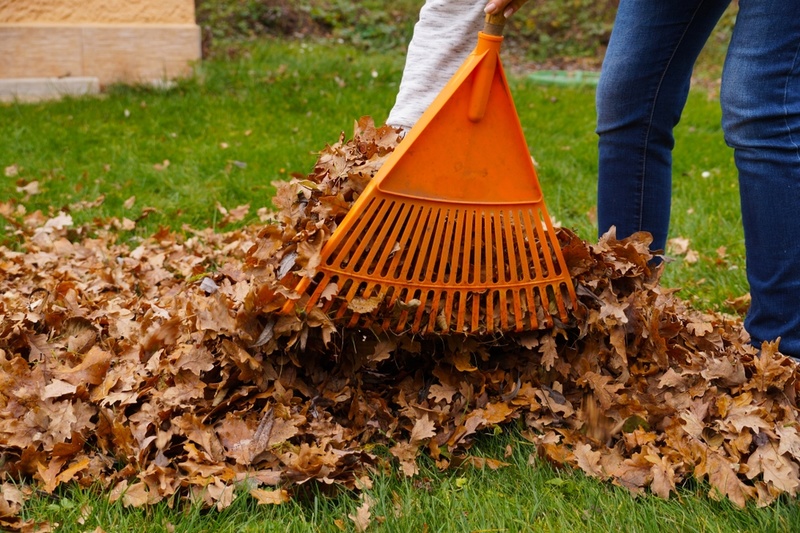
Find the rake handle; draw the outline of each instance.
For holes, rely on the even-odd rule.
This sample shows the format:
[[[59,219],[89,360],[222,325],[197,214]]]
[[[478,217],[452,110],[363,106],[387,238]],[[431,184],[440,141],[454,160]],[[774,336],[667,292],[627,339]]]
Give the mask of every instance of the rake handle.
[[[498,59],[499,44],[503,39],[502,34],[507,19],[502,12],[486,15],[484,28],[479,37],[479,41],[475,51],[476,54],[492,49],[492,53],[485,54],[482,62],[476,71],[467,114],[470,121],[475,122],[482,120],[486,112],[491,87]],[[504,12],[511,8],[516,10],[524,4],[527,0],[513,0],[505,7]]]
[[[495,36],[502,36],[505,25],[507,20],[502,11],[494,14],[486,14],[485,23],[483,31],[484,33]],[[514,0],[505,8],[514,7],[515,12],[528,0]]]

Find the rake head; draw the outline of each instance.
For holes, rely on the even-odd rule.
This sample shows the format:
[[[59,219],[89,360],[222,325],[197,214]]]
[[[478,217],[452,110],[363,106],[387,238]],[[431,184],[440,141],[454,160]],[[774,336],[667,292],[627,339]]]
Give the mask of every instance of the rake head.
[[[305,307],[319,306],[331,316],[349,327],[372,326],[397,332],[432,333],[460,332],[472,334],[532,330],[553,326],[553,316],[567,321],[567,301],[575,302],[575,295],[550,219],[543,205],[519,205],[480,209],[456,204],[444,207],[438,202],[410,204],[384,194],[376,194],[353,223],[353,228],[342,242],[323,249],[322,260],[314,281],[301,289],[310,295]]]
[[[398,332],[479,334],[551,327],[556,316],[567,321],[567,310],[577,299],[545,203],[499,57],[501,36],[481,33],[475,50],[376,174],[323,248],[316,277],[303,279],[296,288],[302,299],[287,303],[286,312],[298,305],[310,311],[315,305],[348,327],[369,326]]]

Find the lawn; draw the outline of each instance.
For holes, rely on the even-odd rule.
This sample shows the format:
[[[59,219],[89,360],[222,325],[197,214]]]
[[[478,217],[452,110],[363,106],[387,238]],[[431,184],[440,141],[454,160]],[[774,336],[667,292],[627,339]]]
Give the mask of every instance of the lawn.
[[[350,136],[354,120],[368,114],[381,124],[392,104],[403,62],[399,52],[368,52],[343,43],[264,41],[251,45],[233,59],[209,61],[197,66],[197,75],[171,89],[115,87],[99,98],[67,99],[56,103],[0,105],[0,169],[0,203],[8,208],[49,214],[70,211],[77,225],[113,217],[136,220],[136,225],[119,228],[119,241],[135,244],[163,227],[228,230],[235,226],[259,225],[258,208],[270,207],[274,181],[309,172],[320,149],[337,140],[341,130]],[[412,479],[377,472],[369,489],[358,495],[311,485],[288,504],[261,507],[245,494],[224,511],[206,511],[177,502],[137,510],[106,502],[105,494],[72,486],[36,496],[23,508],[23,518],[72,531],[337,531],[355,529],[360,505],[371,501],[371,531],[609,531],[653,531],[667,527],[682,531],[787,531],[800,522],[800,511],[795,500],[782,498],[769,507],[738,509],[729,502],[709,499],[707,485],[687,482],[667,501],[648,494],[638,496],[570,470],[558,470],[535,458],[533,445],[521,436],[520,427],[482,435],[472,453],[509,463],[498,470],[465,468],[440,472],[430,462]],[[694,91],[676,135],[675,190],[671,237],[678,238],[663,280],[696,308],[734,312],[729,302],[747,292],[733,155],[722,140],[718,103],[706,90]],[[513,94],[551,214],[586,240],[595,241],[594,212],[596,161],[592,88],[561,88],[538,86],[517,72],[511,78]],[[245,219],[223,227],[225,213],[247,203],[251,207]],[[0,231],[0,245],[18,247],[14,231],[8,226]]]
[[[255,222],[257,208],[271,206],[274,180],[310,171],[317,151],[336,140],[341,132],[352,135],[354,120],[369,114],[380,125],[392,106],[404,59],[397,53],[370,53],[342,44],[268,42],[253,46],[234,59],[211,61],[198,66],[197,76],[169,90],[117,87],[95,100],[68,99],[53,103],[3,106],[2,111],[0,158],[7,175],[0,183],[0,197],[21,202],[28,209],[55,212],[81,202],[100,205],[74,211],[78,224],[98,216],[146,217],[127,238],[151,234],[161,224],[179,229],[184,223],[196,228],[216,227],[221,211],[250,203],[251,215],[242,223]],[[705,92],[692,93],[684,119],[676,131],[674,201],[671,237],[689,239],[690,261],[675,257],[683,265],[666,270],[667,284],[683,288],[698,306],[724,309],[725,301],[745,294],[743,237],[739,220],[737,183],[732,153],[722,141],[718,103]],[[519,74],[511,79],[516,103],[531,151],[539,164],[539,173],[549,211],[564,225],[574,229],[585,239],[595,239],[594,207],[596,166],[593,90],[538,86]]]

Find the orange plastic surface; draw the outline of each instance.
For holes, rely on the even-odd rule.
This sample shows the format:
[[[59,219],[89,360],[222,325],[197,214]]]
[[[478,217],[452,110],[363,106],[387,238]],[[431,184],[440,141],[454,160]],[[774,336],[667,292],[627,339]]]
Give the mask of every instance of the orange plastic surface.
[[[348,317],[350,326],[371,325],[398,331],[483,333],[535,329],[552,325],[553,314],[567,320],[566,301],[575,302],[575,293],[546,206],[499,56],[502,37],[480,33],[476,48],[365,189],[324,247],[318,278],[301,282],[297,292],[311,292],[306,307],[318,305],[338,318]],[[381,299],[383,322],[374,325],[372,316],[359,314],[353,300]],[[335,283],[339,294],[329,300],[320,298],[331,283]]]

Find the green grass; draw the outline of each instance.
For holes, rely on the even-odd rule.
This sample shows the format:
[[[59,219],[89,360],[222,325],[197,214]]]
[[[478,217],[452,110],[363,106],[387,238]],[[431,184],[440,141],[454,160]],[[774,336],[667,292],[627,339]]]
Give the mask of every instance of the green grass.
[[[106,198],[98,207],[73,211],[77,223],[110,216],[137,218],[146,206],[157,209],[130,233],[122,232],[122,240],[134,240],[163,226],[215,227],[219,219],[216,201],[228,209],[249,202],[252,216],[241,223],[254,225],[256,208],[270,205],[273,180],[309,171],[315,160],[314,152],[337,139],[340,131],[351,133],[354,119],[370,114],[381,124],[393,103],[403,61],[399,53],[367,53],[346,45],[267,41],[250,46],[232,60],[207,62],[198,67],[197,76],[168,91],[119,87],[100,98],[68,99],[57,103],[0,105],[0,169],[17,165],[19,176],[0,175],[0,199],[12,199],[31,211],[56,212],[78,202]],[[512,445],[511,466],[497,471],[457,470],[440,473],[430,466],[415,480],[377,474],[369,494],[374,498],[372,531],[657,531],[787,531],[800,522],[798,503],[784,499],[766,509],[736,510],[731,504],[706,497],[707,487],[688,484],[668,502],[649,495],[635,498],[625,490],[539,463],[528,465],[531,446],[511,431],[481,439],[474,453],[502,459],[506,445]],[[724,300],[746,292],[736,176],[731,153],[721,138],[719,104],[705,92],[694,91],[678,130],[675,157],[675,195],[671,236],[688,238],[701,259],[692,265],[679,258],[668,266],[664,285],[684,287],[681,295],[699,308],[725,308]],[[206,511],[181,505],[131,509],[107,502],[101,492],[70,487],[53,497],[35,497],[24,510],[26,518],[61,523],[61,531],[92,531],[98,526],[110,531],[338,531],[337,519],[350,531],[358,499],[351,494],[325,495],[313,487],[290,503],[276,507],[258,507],[245,495],[224,511]],[[538,162],[540,177],[550,213],[589,241],[595,239],[596,138],[594,134],[594,95],[592,90],[540,87],[521,77],[512,77],[512,90],[531,150]],[[38,180],[42,193],[28,197],[17,188]],[[14,243],[13,233],[0,228],[0,242]],[[132,209],[122,205],[131,195],[137,197]],[[153,167],[166,159],[171,163],[164,171]],[[715,251],[724,245],[727,255],[720,259]],[[81,509],[88,510],[81,524]]]
[[[792,531],[792,524],[800,523],[800,505],[785,498],[767,508],[739,510],[727,501],[716,501],[706,496],[708,487],[687,482],[670,501],[648,496],[634,496],[625,489],[602,483],[570,470],[560,470],[539,461],[529,460],[534,446],[514,432],[482,437],[475,454],[503,460],[509,465],[498,470],[466,468],[440,472],[430,465],[424,466],[419,476],[411,479],[382,474],[374,475],[372,487],[364,492],[372,500],[369,532],[454,532],[581,531],[605,533],[615,531],[650,533],[654,531],[701,532],[759,531],[764,533]],[[35,498],[25,511],[26,517],[63,525],[57,531],[65,533],[91,531],[98,527],[110,532],[265,532],[354,531],[354,524],[350,517],[364,500],[351,492],[323,493],[319,487],[302,488],[294,500],[279,506],[258,506],[246,493],[239,493],[232,506],[221,511],[205,511],[197,507],[162,503],[146,509],[126,509],[119,503],[110,504],[97,491],[72,487],[51,498]],[[504,458],[506,446],[511,446],[511,455]]]
[[[258,207],[270,206],[274,180],[311,169],[317,151],[344,131],[350,135],[354,119],[370,114],[381,124],[393,103],[403,64],[401,53],[366,53],[348,45],[269,41],[254,45],[227,61],[207,61],[198,67],[197,76],[170,90],[117,87],[101,98],[69,99],[55,103],[0,107],[0,167],[18,166],[19,176],[0,179],[0,198],[18,199],[29,209],[55,213],[81,201],[90,202],[104,194],[104,201],[97,209],[75,210],[76,223],[107,216],[138,218],[145,208],[155,208],[125,239],[151,234],[158,226],[216,227],[220,217],[216,202],[229,209],[246,203],[251,205],[250,217],[242,223],[254,223]],[[731,151],[724,145],[719,127],[719,104],[702,92],[694,92],[677,132],[678,144],[675,153],[675,201],[671,236],[688,238],[701,257],[697,263],[667,270],[668,284],[687,288],[685,296],[703,307],[724,308],[724,300],[745,294],[743,239],[739,221],[736,177]],[[540,165],[540,177],[551,214],[586,239],[593,239],[596,168],[596,138],[594,132],[594,95],[591,90],[540,87],[520,77],[512,81],[515,99],[531,150]],[[41,192],[29,198],[17,189],[35,180]],[[717,248],[726,247],[726,257],[718,262]],[[129,210],[123,204],[134,195],[137,200]],[[169,160],[166,170],[155,168]]]
[[[98,209],[75,212],[77,223],[98,216],[138,217],[145,206],[157,209],[139,227],[147,235],[160,225],[205,227],[214,226],[218,216],[215,201],[228,208],[249,202],[253,216],[258,207],[269,206],[274,189],[270,183],[295,171],[308,172],[316,159],[314,153],[337,139],[341,130],[351,134],[353,121],[364,113],[384,121],[402,68],[402,56],[363,55],[351,47],[271,42],[229,61],[202,63],[195,79],[187,80],[170,90],[117,87],[101,98],[69,99],[55,103],[1,106],[0,116],[0,166],[18,165],[19,176],[0,180],[0,197],[22,200],[29,210],[58,210],[82,200],[92,201],[102,194],[106,199]],[[27,200],[16,188],[37,180],[41,192]],[[133,209],[125,210],[122,203],[133,195],[137,198]],[[165,171],[154,168],[169,160]]]

